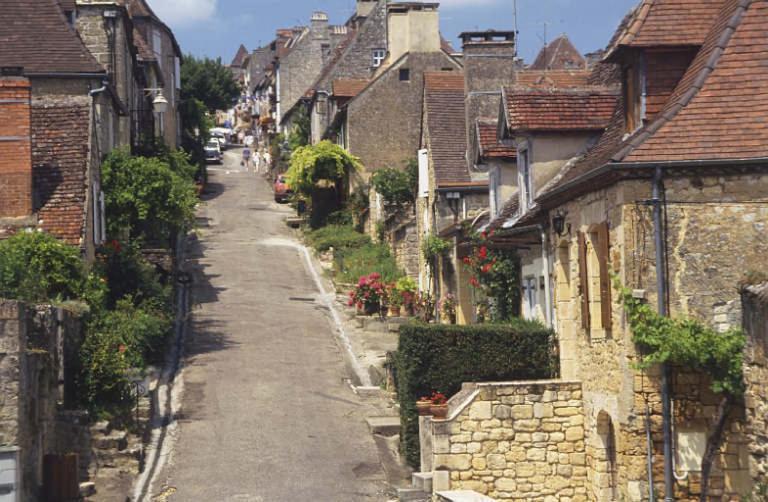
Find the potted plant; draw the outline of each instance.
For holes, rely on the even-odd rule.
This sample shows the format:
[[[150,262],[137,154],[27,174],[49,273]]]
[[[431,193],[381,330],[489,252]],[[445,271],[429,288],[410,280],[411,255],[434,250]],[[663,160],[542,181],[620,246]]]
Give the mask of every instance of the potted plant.
[[[384,296],[384,286],[381,280],[381,275],[378,273],[373,273],[366,276],[361,276],[357,284],[350,294],[348,305],[357,307],[358,314],[372,315],[376,313],[380,310],[382,297]]]
[[[414,311],[417,288],[416,282],[411,278],[406,276],[398,279],[395,285],[401,299],[401,303],[407,316],[411,317],[414,315]]]
[[[391,317],[399,317],[401,314],[401,307],[403,302],[403,298],[401,292],[397,288],[395,283],[392,283],[386,286],[386,297],[388,308],[388,315]]]
[[[427,396],[425,396],[416,401],[416,405],[417,411],[419,416],[427,416],[431,414],[432,398]]]
[[[435,419],[444,419],[447,417],[448,411],[447,397],[443,394],[436,391],[431,395],[431,401],[430,412]]]
[[[442,315],[444,321],[446,321],[451,324],[456,324],[456,313],[457,303],[456,299],[454,295],[449,293],[440,301],[440,307],[439,309]]]

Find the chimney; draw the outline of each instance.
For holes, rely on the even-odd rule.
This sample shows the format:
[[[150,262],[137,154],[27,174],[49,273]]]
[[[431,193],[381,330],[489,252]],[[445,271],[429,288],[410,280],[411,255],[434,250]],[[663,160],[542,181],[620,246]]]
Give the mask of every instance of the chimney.
[[[390,62],[394,62],[404,54],[410,52],[436,52],[441,50],[441,38],[439,30],[439,24],[438,3],[428,3],[408,2],[406,3],[394,3],[387,6],[388,45]]]
[[[320,11],[316,11],[312,13],[311,22],[311,30],[316,33],[324,29],[328,26],[329,20],[328,15],[324,12]]]
[[[356,5],[356,17],[368,17],[376,5],[379,0],[357,0]]]
[[[488,30],[482,31],[460,33],[462,43],[465,84],[467,95],[466,112],[468,151],[474,151],[476,138],[474,132],[477,119],[483,118],[496,119],[499,113],[502,86],[513,84],[516,70],[519,65],[516,55],[516,37],[514,31],[505,31]]]
[[[31,86],[29,80],[21,76],[22,68],[10,68],[2,67],[0,71],[0,195],[0,218],[16,218],[32,216],[32,164],[31,141]]]

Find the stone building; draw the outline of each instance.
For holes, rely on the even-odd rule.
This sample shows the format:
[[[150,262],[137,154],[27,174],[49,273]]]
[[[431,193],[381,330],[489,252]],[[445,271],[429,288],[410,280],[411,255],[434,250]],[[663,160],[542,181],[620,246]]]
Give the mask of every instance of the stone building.
[[[154,55],[155,71],[150,72],[146,83],[151,90],[151,95],[154,99],[159,93],[153,89],[161,90],[163,96],[168,102],[167,112],[163,113],[154,112],[154,136],[163,139],[166,145],[173,150],[181,145],[181,125],[179,112],[181,81],[180,69],[182,54],[180,47],[172,31],[152,10],[146,0],[119,0],[126,5],[132,21],[140,37],[151,50]]]
[[[27,93],[16,105],[15,114],[28,114],[30,122],[29,136],[28,145],[9,143],[8,147],[24,153],[24,161],[17,164],[16,170],[32,174],[31,210],[19,224],[6,226],[6,231],[34,225],[80,248],[88,260],[93,258],[96,246],[104,239],[104,219],[100,186],[100,164],[103,156],[118,144],[118,120],[126,112],[114,87],[105,84],[106,72],[87,49],[64,15],[57,1],[51,0],[28,2],[6,0],[2,7],[15,13],[15,22],[1,24],[0,37],[7,41],[0,48],[0,67],[6,67],[5,74],[23,74],[28,80],[27,87],[17,79],[18,92]],[[36,36],[42,28],[47,33],[45,37]],[[25,156],[28,147],[32,158]]]

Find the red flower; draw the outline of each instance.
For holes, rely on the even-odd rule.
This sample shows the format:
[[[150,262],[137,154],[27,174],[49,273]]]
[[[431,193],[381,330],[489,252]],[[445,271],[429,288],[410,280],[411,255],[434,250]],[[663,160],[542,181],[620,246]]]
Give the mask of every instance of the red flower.
[[[468,256],[463,258],[463,262],[467,265],[470,265],[471,261],[469,257]]]
[[[475,287],[479,287],[479,282],[476,277],[471,277],[470,280],[470,284]]]
[[[486,274],[490,272],[492,268],[492,263],[488,263],[482,267],[482,273],[486,273]]]
[[[479,251],[479,255],[482,259],[486,259],[487,258],[488,250],[486,246],[482,246]]]

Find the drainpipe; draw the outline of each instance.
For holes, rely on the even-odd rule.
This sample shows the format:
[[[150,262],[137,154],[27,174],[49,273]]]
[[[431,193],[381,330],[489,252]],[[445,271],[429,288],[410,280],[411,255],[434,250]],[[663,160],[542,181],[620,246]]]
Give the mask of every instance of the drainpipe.
[[[657,283],[658,313],[662,316],[668,316],[667,303],[667,284],[664,239],[662,224],[662,204],[663,174],[661,166],[657,166],[654,174],[652,194],[654,234],[655,244],[655,263],[657,274]],[[665,363],[662,367],[662,397],[663,439],[665,502],[672,502],[674,498],[674,486],[672,448],[671,397],[669,366]]]
[[[552,308],[550,280],[549,255],[548,251],[549,247],[549,241],[548,234],[545,228],[541,226],[542,258],[545,282],[544,286],[545,296],[545,315],[548,327],[553,328],[554,326],[554,322]]]

